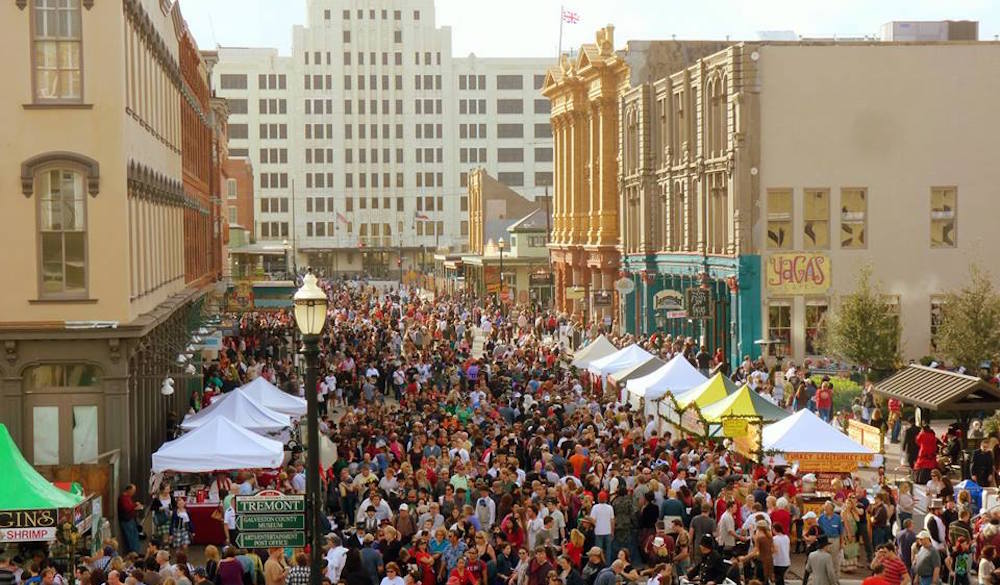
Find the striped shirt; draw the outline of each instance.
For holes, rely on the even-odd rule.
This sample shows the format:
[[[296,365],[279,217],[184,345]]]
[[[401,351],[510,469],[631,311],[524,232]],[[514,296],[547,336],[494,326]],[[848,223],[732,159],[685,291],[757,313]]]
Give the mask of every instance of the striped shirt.
[[[904,563],[898,557],[882,558],[881,563],[884,569],[882,576],[890,585],[899,585],[902,583],[904,576],[908,575],[908,571]]]

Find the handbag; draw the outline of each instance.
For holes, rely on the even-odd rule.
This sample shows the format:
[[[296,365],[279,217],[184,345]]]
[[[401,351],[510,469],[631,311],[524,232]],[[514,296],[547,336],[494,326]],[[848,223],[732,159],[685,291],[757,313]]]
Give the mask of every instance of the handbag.
[[[221,510],[221,508],[217,508],[212,511],[211,515],[211,519],[215,521],[222,522],[224,519],[224,515]]]

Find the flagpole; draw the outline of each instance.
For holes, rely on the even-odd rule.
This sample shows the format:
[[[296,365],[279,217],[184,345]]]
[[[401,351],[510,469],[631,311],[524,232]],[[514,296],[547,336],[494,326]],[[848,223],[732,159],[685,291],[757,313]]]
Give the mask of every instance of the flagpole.
[[[564,9],[563,5],[560,5],[560,17],[559,38],[558,43],[557,64],[561,63],[561,56],[562,52],[561,47],[562,47],[563,25],[564,20],[563,15]]]

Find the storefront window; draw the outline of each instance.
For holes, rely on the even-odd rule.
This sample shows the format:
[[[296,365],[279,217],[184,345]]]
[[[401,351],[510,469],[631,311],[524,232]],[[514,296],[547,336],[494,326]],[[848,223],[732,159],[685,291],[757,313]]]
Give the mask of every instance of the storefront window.
[[[73,406],[73,463],[84,463],[96,460],[98,453],[98,406]]]
[[[54,465],[59,464],[59,408],[55,406],[39,406],[33,408],[32,414],[33,418],[33,465]]]
[[[825,316],[829,307],[825,301],[809,301],[806,306],[805,319],[805,350],[807,355],[819,355],[822,349],[818,347],[818,341],[825,326]]]
[[[791,304],[786,301],[773,301],[769,304],[768,311],[768,333],[769,339],[779,342],[771,346],[772,355],[779,356],[790,356],[791,329]]]
[[[85,387],[99,385],[101,370],[96,366],[85,364],[47,364],[33,367],[24,372],[24,384],[27,391],[56,387]]]

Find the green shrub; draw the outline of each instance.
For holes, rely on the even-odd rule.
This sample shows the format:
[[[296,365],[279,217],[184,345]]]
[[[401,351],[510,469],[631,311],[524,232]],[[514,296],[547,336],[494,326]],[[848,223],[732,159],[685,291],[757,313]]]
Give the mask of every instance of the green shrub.
[[[861,396],[862,390],[862,386],[852,379],[834,376],[829,379],[833,386],[833,406],[834,412],[838,412],[842,410],[846,410],[850,411],[852,403],[854,399]],[[822,375],[814,375],[812,378],[813,382],[818,386],[822,383]]]

